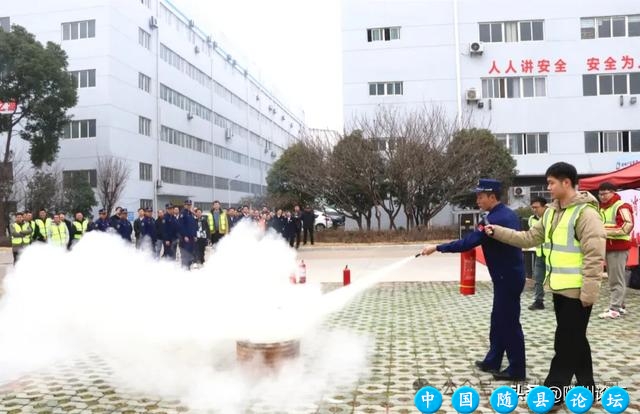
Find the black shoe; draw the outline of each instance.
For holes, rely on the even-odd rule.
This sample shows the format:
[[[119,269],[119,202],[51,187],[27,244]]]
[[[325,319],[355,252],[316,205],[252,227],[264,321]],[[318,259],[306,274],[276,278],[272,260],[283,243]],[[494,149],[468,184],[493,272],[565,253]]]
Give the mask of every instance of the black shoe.
[[[525,376],[519,377],[520,376],[515,376],[507,372],[507,370],[504,370],[493,374],[494,379],[501,381],[516,382],[521,382],[526,380]]]
[[[481,371],[494,374],[498,373],[498,369],[493,369],[486,366],[483,361],[475,361],[475,366]]]
[[[539,301],[535,301],[527,308],[530,310],[543,310],[544,308],[544,306],[543,302]]]

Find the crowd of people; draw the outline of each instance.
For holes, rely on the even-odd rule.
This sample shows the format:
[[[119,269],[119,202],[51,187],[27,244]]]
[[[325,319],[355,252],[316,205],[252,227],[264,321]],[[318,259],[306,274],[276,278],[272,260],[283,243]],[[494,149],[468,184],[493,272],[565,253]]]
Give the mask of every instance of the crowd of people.
[[[127,208],[116,207],[115,214],[110,217],[105,209],[100,209],[98,218],[94,221],[87,219],[83,212],[76,212],[72,220],[68,220],[66,212],[60,210],[51,216],[45,209],[40,209],[35,220],[31,211],[19,212],[15,213],[15,222],[10,225],[10,232],[14,258],[14,262],[18,260],[21,250],[32,243],[41,242],[68,249],[81,240],[85,233],[95,231],[115,233],[138,248],[150,248],[156,257],[176,261],[179,252],[181,263],[187,270],[193,264],[203,265],[207,246],[217,244],[240,221],[254,222],[264,231],[271,229],[282,236],[292,247],[299,248],[300,244],[314,243],[314,227],[316,215],[311,207],[307,205],[303,211],[297,204],[291,211],[280,209],[272,211],[265,207],[260,210],[250,209],[247,205],[237,208],[223,209],[219,201],[213,201],[210,211],[204,212],[199,208],[194,208],[191,200],[185,200],[183,206],[166,204],[164,210],[158,210],[155,216],[152,208],[140,208],[137,212],[138,216],[133,222],[129,221]]]

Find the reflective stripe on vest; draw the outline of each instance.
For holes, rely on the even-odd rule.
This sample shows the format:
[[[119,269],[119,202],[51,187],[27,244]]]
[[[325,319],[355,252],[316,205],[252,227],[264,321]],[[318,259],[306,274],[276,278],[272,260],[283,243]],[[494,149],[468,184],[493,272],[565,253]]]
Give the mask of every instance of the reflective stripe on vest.
[[[66,246],[66,241],[67,233],[68,229],[65,223],[61,222],[60,224],[55,224],[55,223],[51,225],[51,230],[52,236],[50,241],[55,245]]]
[[[13,246],[18,246],[25,245],[29,244],[31,240],[31,236],[24,236],[16,237],[12,236],[11,241]],[[25,231],[29,228],[29,223],[25,222],[21,225],[17,223],[13,223],[13,226],[14,232],[19,233]]]
[[[600,211],[605,227],[611,228],[612,227],[617,227],[617,223],[616,219],[619,208],[624,204],[625,204],[623,200],[619,200],[604,210],[600,208]],[[607,236],[607,239],[614,240],[620,240],[631,241],[631,235],[630,235],[611,236]]]
[[[530,230],[536,223],[536,222],[540,220],[535,215],[531,215],[528,220],[528,225]],[[535,255],[538,257],[542,257],[543,254],[542,245],[538,245],[535,251]]]
[[[575,225],[577,220],[583,209],[591,205],[581,204],[582,205],[567,207],[558,222],[556,227],[552,229],[556,209],[547,209],[543,217],[545,236],[543,247],[543,252],[546,257],[546,277],[552,290],[561,290],[575,288],[581,288],[583,283],[582,273],[583,261],[583,255],[580,241],[576,240]]]
[[[88,226],[88,222],[86,219],[81,223],[75,220],[73,223],[75,230],[74,239],[81,239],[84,233],[86,233]]]

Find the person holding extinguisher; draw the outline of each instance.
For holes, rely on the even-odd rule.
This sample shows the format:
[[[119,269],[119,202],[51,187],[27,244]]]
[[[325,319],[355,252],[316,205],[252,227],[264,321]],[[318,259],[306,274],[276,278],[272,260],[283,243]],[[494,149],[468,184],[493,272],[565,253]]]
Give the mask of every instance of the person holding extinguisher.
[[[422,255],[429,255],[437,251],[444,253],[460,253],[481,245],[493,285],[494,293],[489,336],[490,344],[489,350],[483,359],[475,362],[476,367],[482,371],[492,373],[496,380],[511,381],[524,381],[526,377],[524,334],[520,322],[521,296],[525,283],[524,257],[521,249],[506,244],[492,238],[485,234],[484,227],[490,224],[496,224],[519,231],[520,227],[520,219],[512,210],[500,202],[501,182],[494,179],[480,179],[476,190],[476,201],[480,209],[487,213],[476,230],[460,240],[438,245],[426,245],[422,251]],[[509,364],[506,369],[500,370],[505,351]]]

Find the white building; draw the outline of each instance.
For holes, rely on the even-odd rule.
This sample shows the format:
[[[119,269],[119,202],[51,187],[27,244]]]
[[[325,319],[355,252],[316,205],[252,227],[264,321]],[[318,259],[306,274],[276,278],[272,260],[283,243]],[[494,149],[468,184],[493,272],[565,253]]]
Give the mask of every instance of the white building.
[[[528,204],[528,194],[545,194],[543,174],[549,165],[558,161],[566,161],[575,165],[582,176],[608,172],[640,159],[640,65],[640,4],[635,0],[616,0],[605,2],[597,0],[563,1],[542,0],[532,4],[503,0],[433,0],[411,1],[350,0],[343,2],[343,86],[345,123],[355,116],[374,113],[379,106],[392,105],[410,109],[433,104],[442,106],[453,116],[471,117],[477,126],[489,128],[502,140],[516,159],[519,172],[516,184]]]
[[[215,198],[224,204],[235,203],[243,196],[264,193],[267,171],[288,145],[295,141],[304,123],[300,112],[288,108],[235,59],[233,53],[197,27],[194,21],[180,12],[169,0],[23,0],[3,3],[0,13],[0,25],[18,24],[35,34],[39,41],[60,43],[69,56],[69,69],[78,81],[78,105],[69,112],[74,117],[62,140],[58,161],[65,175],[86,174],[95,186],[97,157],[111,156],[126,160],[131,172],[127,187],[119,204],[133,210],[141,206],[161,208],[168,202],[182,203],[187,198],[208,209]],[[18,138],[14,145],[23,145]]]

